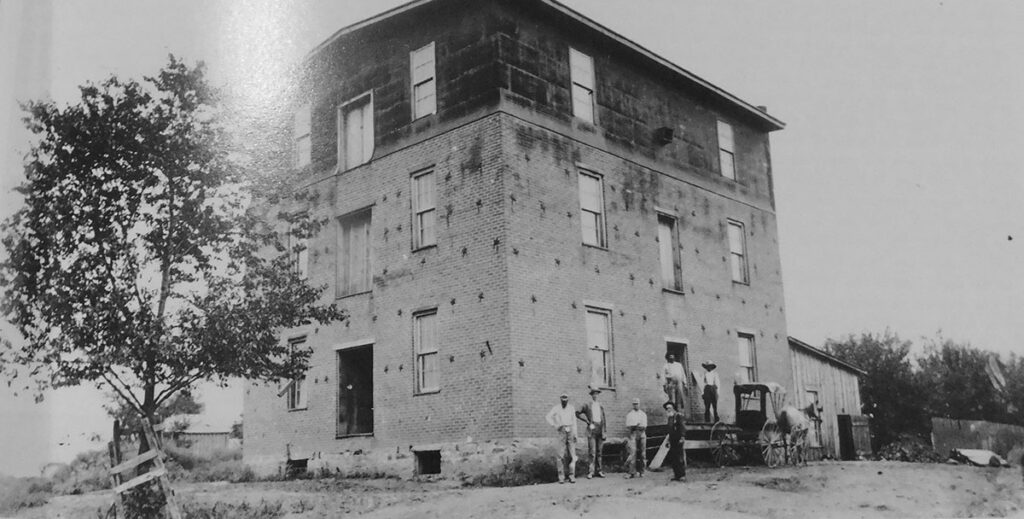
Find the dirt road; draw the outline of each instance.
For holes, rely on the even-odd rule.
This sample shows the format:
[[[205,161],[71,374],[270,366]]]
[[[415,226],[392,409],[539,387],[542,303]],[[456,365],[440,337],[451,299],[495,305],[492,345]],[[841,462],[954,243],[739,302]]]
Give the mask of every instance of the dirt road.
[[[183,500],[201,504],[280,503],[285,517],[307,519],[358,516],[368,518],[436,518],[457,519],[480,518],[619,518],[692,517],[721,518],[757,517],[780,518],[829,517],[1024,517],[1024,489],[1020,469],[977,468],[960,466],[890,462],[818,462],[807,467],[770,469],[763,467],[690,470],[688,482],[672,483],[667,472],[652,473],[643,479],[625,479],[622,474],[609,474],[606,479],[581,480],[575,484],[547,484],[508,488],[461,488],[454,482],[424,482],[389,480],[325,480],[232,484],[196,484],[176,486]],[[112,502],[109,492],[53,498],[44,508],[23,511],[19,518],[95,517],[97,509]]]

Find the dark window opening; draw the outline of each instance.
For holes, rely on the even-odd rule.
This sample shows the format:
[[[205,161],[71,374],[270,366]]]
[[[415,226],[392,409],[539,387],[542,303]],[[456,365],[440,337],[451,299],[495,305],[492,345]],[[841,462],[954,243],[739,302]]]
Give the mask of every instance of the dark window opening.
[[[416,474],[419,475],[441,474],[441,454],[439,450],[434,450],[432,451],[418,451],[413,454],[415,454],[417,467]]]
[[[337,437],[373,434],[373,364],[372,345],[338,351],[338,410]]]
[[[298,478],[305,474],[306,474],[308,466],[308,459],[290,459],[286,461],[286,470],[285,474],[286,478]]]

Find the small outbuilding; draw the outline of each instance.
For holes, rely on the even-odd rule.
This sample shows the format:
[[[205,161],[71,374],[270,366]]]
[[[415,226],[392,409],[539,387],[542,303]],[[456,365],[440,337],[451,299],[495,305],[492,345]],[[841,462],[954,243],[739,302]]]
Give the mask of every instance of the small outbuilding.
[[[792,403],[800,407],[816,403],[822,420],[809,437],[811,457],[852,459],[871,452],[867,417],[861,415],[861,402],[859,384],[859,376],[867,375],[865,371],[830,354],[793,337],[788,337],[793,376]]]

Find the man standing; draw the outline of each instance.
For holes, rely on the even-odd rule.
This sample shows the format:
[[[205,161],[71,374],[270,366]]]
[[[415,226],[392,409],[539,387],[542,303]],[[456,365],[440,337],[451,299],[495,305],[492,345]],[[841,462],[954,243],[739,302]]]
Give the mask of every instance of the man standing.
[[[671,481],[685,481],[685,462],[683,458],[686,426],[684,418],[682,414],[677,412],[675,405],[671,402],[667,402],[663,405],[667,413],[667,423],[669,434],[669,449],[667,457],[672,466],[674,475]]]
[[[603,448],[605,425],[606,421],[603,408],[598,400],[600,389],[591,387],[589,391],[592,401],[583,405],[577,415],[579,419],[584,421],[587,425],[588,450],[590,458],[589,470],[587,478],[597,477],[603,478],[601,458]]]
[[[628,457],[629,478],[633,478],[637,476],[637,455],[639,451],[639,477],[643,477],[646,464],[646,437],[647,417],[644,411],[640,410],[640,399],[634,399],[632,403],[632,410],[627,414],[625,422],[629,433],[629,437],[627,445]]]
[[[556,427],[558,442],[556,459],[559,483],[564,483],[566,478],[565,471],[565,464],[568,459],[568,479],[570,483],[575,483],[575,467],[578,459],[575,452],[577,432],[575,408],[568,403],[569,397],[565,392],[560,395],[560,404],[554,406],[545,417],[550,426]]]
[[[708,360],[701,364],[705,370],[703,376],[703,398],[705,409],[704,417],[706,422],[710,422],[712,407],[714,410],[714,422],[718,422],[719,418],[717,405],[720,382],[719,375],[715,370],[717,366],[714,362]]]
[[[664,378],[664,390],[669,401],[673,403],[678,411],[682,409],[684,402],[683,390],[685,382],[685,376],[683,367],[681,363],[677,362],[673,353],[666,353],[666,363],[663,367],[662,374]]]

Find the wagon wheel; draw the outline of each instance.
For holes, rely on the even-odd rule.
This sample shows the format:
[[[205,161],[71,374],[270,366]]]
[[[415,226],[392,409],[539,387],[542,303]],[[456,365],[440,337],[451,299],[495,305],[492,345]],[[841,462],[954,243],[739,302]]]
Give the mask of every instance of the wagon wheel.
[[[766,422],[763,427],[758,438],[763,460],[768,467],[777,467],[784,459],[786,447],[782,433],[775,422]]]
[[[709,439],[712,444],[712,455],[715,463],[720,467],[726,466],[737,459],[736,444],[737,440],[735,434],[725,430],[726,424],[720,421],[714,424],[709,434]]]
[[[789,458],[794,465],[805,464],[807,463],[807,455],[808,435],[806,429],[800,433],[795,433],[791,435],[789,447]]]

